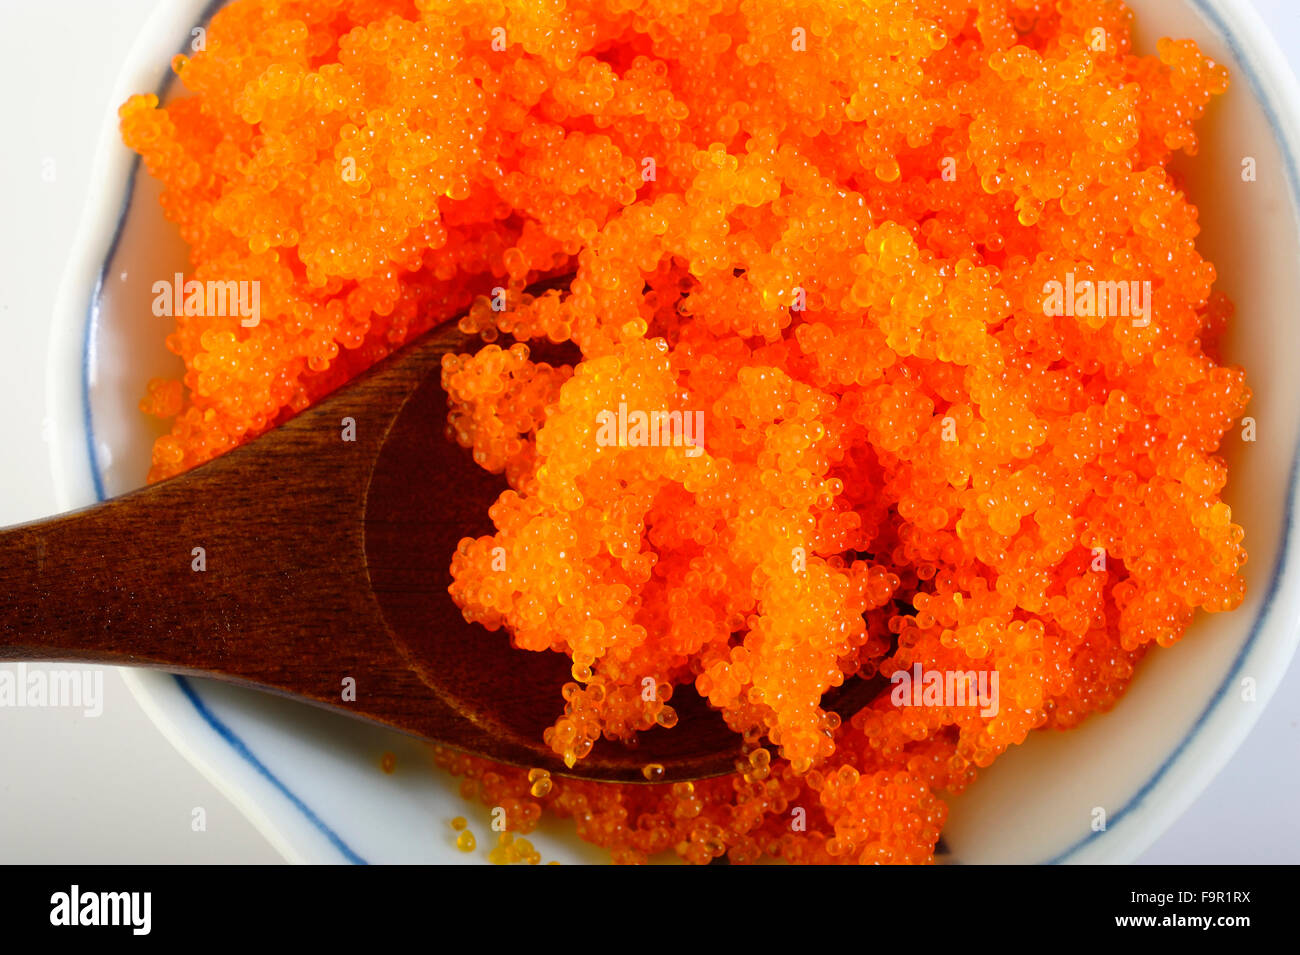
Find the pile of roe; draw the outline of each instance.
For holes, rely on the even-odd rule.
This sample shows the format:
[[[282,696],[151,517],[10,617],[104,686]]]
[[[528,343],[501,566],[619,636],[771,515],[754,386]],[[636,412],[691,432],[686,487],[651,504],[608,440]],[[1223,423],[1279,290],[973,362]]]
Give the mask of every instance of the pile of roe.
[[[163,186],[162,205],[190,248],[193,279],[260,282],[260,322],[245,328],[238,316],[178,315],[167,344],[185,363],[183,379],[153,381],[141,407],[171,423],[153,451],[153,481],[187,470],[273,427],[429,328],[454,318],[491,344],[444,362],[453,436],[512,486],[491,509],[495,535],[463,542],[453,559],[453,596],[469,620],[509,631],[519,648],[571,655],[574,669],[546,742],[572,766],[600,739],[679,731],[672,695],[691,683],[745,740],[735,774],[690,784],[615,785],[578,782],[441,751],[437,758],[521,834],[551,811],[624,863],[672,850],[687,861],[930,862],[952,795],[1035,728],[1067,728],[1116,702],[1148,647],[1177,642],[1197,611],[1227,611],[1242,601],[1243,534],[1219,496],[1227,477],[1219,446],[1250,397],[1240,370],[1219,364],[1214,343],[1231,312],[1197,246],[1198,214],[1167,165],[1174,152],[1196,153],[1194,125],[1228,77],[1191,42],[1161,40],[1153,57],[1131,50],[1132,12],[1109,0],[239,0],[219,11],[175,69],[183,88],[164,108],[153,95],[134,96],[120,108],[122,136]],[[897,703],[890,691],[844,722],[822,700],[845,681],[915,670],[998,673],[998,707]],[[1045,289],[1069,281],[1149,286],[1145,317],[1045,308]],[[695,442],[599,441],[601,416],[621,409],[701,420]],[[573,347],[576,365],[534,362],[528,342]],[[568,290],[525,294],[537,279],[570,274]]]

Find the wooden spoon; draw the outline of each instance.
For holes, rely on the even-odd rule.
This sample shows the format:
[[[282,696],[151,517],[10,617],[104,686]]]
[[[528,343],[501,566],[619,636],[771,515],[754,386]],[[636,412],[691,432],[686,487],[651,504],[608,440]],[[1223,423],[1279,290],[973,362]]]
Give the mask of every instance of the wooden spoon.
[[[642,733],[633,747],[604,740],[570,770],[542,742],[542,732],[562,712],[561,686],[571,680],[567,656],[514,649],[506,634],[467,624],[448,594],[450,557],[460,540],[493,532],[487,510],[506,485],[446,436],[447,402],[440,381],[440,358],[474,344],[452,322],[438,328],[283,425],[183,475],[81,511],[0,532],[0,660],[56,660],[156,668],[243,684],[282,694],[506,763],[591,779],[643,782],[646,764],[663,765],[662,780],[688,780],[732,771],[741,741],[690,687],[675,688],[679,726]],[[836,707],[850,714],[880,689],[864,684]],[[345,418],[354,422],[355,440],[344,441]]]

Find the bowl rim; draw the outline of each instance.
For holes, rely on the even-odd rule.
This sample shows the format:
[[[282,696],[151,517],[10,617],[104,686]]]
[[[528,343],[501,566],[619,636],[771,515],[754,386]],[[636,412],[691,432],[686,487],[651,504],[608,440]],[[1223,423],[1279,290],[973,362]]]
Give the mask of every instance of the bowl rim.
[[[1107,821],[1106,829],[1088,833],[1046,863],[1128,862],[1138,857],[1201,793],[1249,734],[1282,679],[1300,641],[1300,573],[1292,556],[1300,538],[1294,515],[1300,498],[1300,444],[1292,451],[1279,548],[1260,608],[1233,663],[1191,727],[1140,788]],[[95,151],[90,192],[56,298],[47,367],[47,405],[54,423],[80,422],[80,427],[56,427],[48,445],[57,498],[63,511],[106,499],[90,400],[95,360],[93,330],[98,320],[102,288],[117,245],[142,161],[120,144],[116,113],[107,116]],[[363,858],[267,766],[240,736],[207,707],[190,679],[156,672],[123,669],[124,680],[149,717],[176,749],[216,786],[290,862],[364,862]],[[1180,0],[1200,15],[1228,46],[1264,113],[1285,163],[1292,225],[1300,232],[1300,84],[1256,10],[1232,0]],[[158,8],[142,29],[113,88],[113,104],[144,88],[163,93],[170,81],[169,59],[158,56],[160,50],[182,51],[196,25],[205,24],[228,0],[194,0]],[[1231,688],[1248,664],[1257,675],[1257,706],[1227,708]]]

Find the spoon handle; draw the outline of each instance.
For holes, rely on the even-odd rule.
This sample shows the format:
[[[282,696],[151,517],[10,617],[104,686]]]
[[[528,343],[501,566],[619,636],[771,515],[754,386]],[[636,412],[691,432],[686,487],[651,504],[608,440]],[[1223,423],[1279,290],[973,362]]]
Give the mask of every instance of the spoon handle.
[[[300,668],[303,655],[321,649],[340,626],[366,627],[378,616],[365,588],[346,585],[364,577],[358,468],[366,450],[340,441],[337,428],[319,420],[315,429],[305,420],[272,441],[259,441],[179,477],[85,510],[0,532],[0,659],[50,659],[160,667],[179,672],[207,672],[282,687],[286,662]]]
[[[222,677],[316,697],[302,675],[318,659],[328,665],[331,703],[336,702],[340,668],[353,665],[409,667],[387,639],[382,614],[367,583],[364,529],[366,486],[392,420],[415,386],[438,367],[442,355],[464,341],[453,325],[426,336],[268,433],[178,477],[77,512],[0,532],[0,659],[54,659],[152,667]]]

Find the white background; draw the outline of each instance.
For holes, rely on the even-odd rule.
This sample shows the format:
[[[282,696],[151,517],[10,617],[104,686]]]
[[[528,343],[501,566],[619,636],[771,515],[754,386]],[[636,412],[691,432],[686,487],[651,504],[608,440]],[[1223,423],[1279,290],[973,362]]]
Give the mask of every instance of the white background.
[[[47,338],[55,293],[90,184],[91,151],[105,113],[118,107],[107,95],[142,21],[168,0],[0,0],[0,474],[0,527],[48,515],[56,510],[46,459],[5,460],[7,450],[32,446],[43,419]],[[167,743],[130,696],[116,671],[104,670],[104,714],[93,720],[63,709],[0,709],[0,862],[276,862],[282,860],[241,814]],[[1140,860],[1151,863],[1300,863],[1300,817],[1295,808],[1300,785],[1300,665],[1294,665],[1249,739],[1195,804]],[[1258,8],[1294,65],[1300,64],[1300,4],[1293,0],[1241,0]],[[192,811],[199,806],[206,811],[207,831],[191,831]],[[55,181],[43,181],[42,165],[54,160]]]

